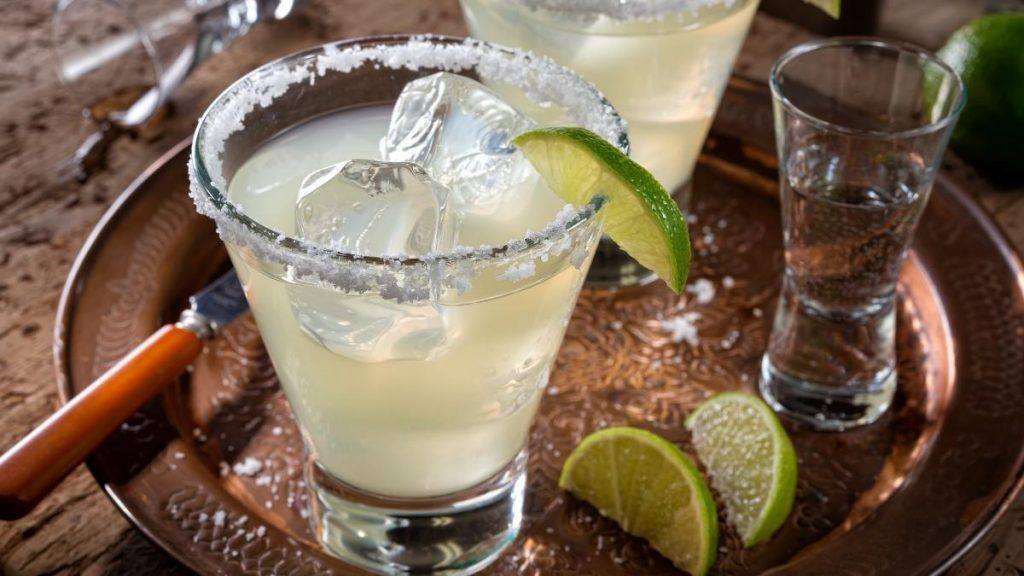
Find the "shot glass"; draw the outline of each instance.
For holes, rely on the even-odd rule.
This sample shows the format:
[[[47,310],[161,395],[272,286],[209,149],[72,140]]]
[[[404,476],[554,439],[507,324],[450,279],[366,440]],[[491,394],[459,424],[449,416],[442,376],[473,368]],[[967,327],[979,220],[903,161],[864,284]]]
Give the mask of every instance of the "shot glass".
[[[895,351],[895,295],[901,265],[927,199],[949,138],[965,100],[964,84],[954,71],[930,53],[907,44],[853,37],[813,41],[790,50],[774,66],[771,77],[780,180],[785,263],[781,294],[767,351],[763,359],[760,389],[765,399],[779,412],[823,430],[841,430],[875,421],[890,406],[897,383]]]
[[[477,77],[534,118],[567,115],[555,122],[581,124],[626,149],[625,124],[591,84],[548,59],[485,43],[432,36],[388,36],[328,44],[272,62],[247,74],[216,99],[199,122],[189,165],[196,209],[214,219],[240,278],[265,345],[307,445],[312,524],[319,542],[328,550],[354,564],[378,573],[472,574],[490,563],[515,539],[523,516],[527,435],[601,232],[601,199],[560,214],[542,230],[511,239],[502,247],[460,248],[423,258],[380,257],[346,252],[314,244],[297,233],[293,209],[300,182],[311,170],[349,159],[332,156],[330,141],[362,134],[354,113],[392,105],[408,82],[442,71]],[[327,139],[302,141],[300,129],[331,117],[338,119]],[[250,197],[233,195],[233,185],[246,180],[262,191]],[[507,218],[527,218],[531,207],[525,198]],[[387,127],[366,142],[367,154],[374,154]],[[258,200],[280,192],[282,204]]]

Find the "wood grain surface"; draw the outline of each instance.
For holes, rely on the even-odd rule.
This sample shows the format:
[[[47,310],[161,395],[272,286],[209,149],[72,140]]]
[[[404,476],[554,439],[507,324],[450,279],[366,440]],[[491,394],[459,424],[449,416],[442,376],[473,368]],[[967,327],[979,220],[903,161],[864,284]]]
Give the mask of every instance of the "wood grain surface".
[[[173,144],[190,135],[203,108],[232,81],[259,64],[301,48],[326,41],[371,34],[407,32],[465,33],[456,0],[309,0],[293,19],[273,25],[260,25],[197,71],[174,97],[174,113],[159,135],[147,141],[122,139],[112,147],[107,168],[82,185],[56,183],[55,166],[70,155],[91,129],[54,73],[49,24],[53,0],[4,0],[0,5],[0,450],[8,447],[51,413],[57,403],[51,352],[54,316],[59,294],[75,255],[103,211],[126,185]],[[29,517],[13,523],[0,523],[0,575],[119,575],[187,574],[186,570],[149,542],[123,519],[84,469],[77,470]],[[934,45],[961,22],[981,11],[982,2],[974,0],[931,1],[889,0],[882,18],[882,32]],[[1024,576],[1024,502],[1017,502],[1013,509],[976,548],[950,571],[955,575]],[[758,15],[736,67],[736,74],[764,82],[774,59],[786,49],[812,36],[775,18]],[[1024,187],[995,186],[952,157],[947,166],[977,192],[979,200],[995,217],[1020,251],[1024,249]]]

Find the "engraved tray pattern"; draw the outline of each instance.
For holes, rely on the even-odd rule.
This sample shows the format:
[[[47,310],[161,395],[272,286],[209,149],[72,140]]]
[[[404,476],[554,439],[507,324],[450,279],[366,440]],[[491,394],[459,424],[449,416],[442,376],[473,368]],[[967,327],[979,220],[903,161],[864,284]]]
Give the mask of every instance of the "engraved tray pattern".
[[[938,572],[993,523],[1020,484],[1024,430],[1024,301],[1021,266],[993,225],[954,183],[940,175],[900,283],[898,346],[900,378],[895,408],[876,425],[844,434],[821,434],[787,423],[799,455],[801,469],[795,510],[782,530],[767,544],[743,551],[736,536],[726,528],[714,574],[913,574]],[[767,102],[762,86],[732,84],[695,180],[695,259],[691,279],[712,281],[717,293],[710,302],[698,303],[692,293],[679,298],[660,285],[615,293],[587,291],[581,296],[530,438],[528,510],[520,538],[486,573],[564,575],[678,573],[642,542],[556,489],[556,476],[565,457],[585,434],[605,426],[626,424],[650,429],[690,449],[681,421],[704,397],[724,389],[752,389],[769,329],[782,264]],[[313,545],[306,517],[301,442],[251,317],[244,317],[211,342],[191,373],[127,422],[88,463],[115,503],[141,530],[191,568],[202,574],[361,574]],[[184,143],[139,178],[101,221],[75,267],[62,300],[55,347],[60,388],[66,400],[181,308],[186,298],[224,266],[225,257],[209,222],[194,213],[185,194]],[[697,311],[698,343],[675,343],[662,328],[660,320]],[[257,474],[237,474],[229,468],[254,457],[262,464]]]

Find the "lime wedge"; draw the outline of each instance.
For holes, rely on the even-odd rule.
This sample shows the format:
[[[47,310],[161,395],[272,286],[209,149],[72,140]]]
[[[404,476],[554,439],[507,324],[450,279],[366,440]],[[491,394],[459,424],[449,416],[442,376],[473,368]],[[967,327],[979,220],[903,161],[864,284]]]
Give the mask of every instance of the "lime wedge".
[[[695,576],[703,576],[715,560],[718,534],[717,518],[713,500],[708,488],[694,465],[678,447],[654,434],[640,429],[620,427],[601,430],[586,437],[568,458],[562,470],[559,486],[595,506],[601,514],[616,521],[625,531],[648,540],[652,546],[681,569]]]
[[[823,11],[834,19],[839,19],[841,10],[840,3],[841,5],[841,0],[805,0],[805,2],[814,6]]]
[[[784,523],[792,509],[797,481],[797,463],[794,448],[774,412],[758,398],[744,393],[722,393],[704,402],[687,418],[686,425],[691,432],[698,456],[708,471],[713,484],[724,500],[727,520],[736,528],[744,543],[748,547],[766,540]]]
[[[597,195],[609,200],[603,211],[604,232],[625,251],[642,265],[652,270],[678,294],[682,291],[689,271],[691,252],[687,227],[678,207],[663,187],[649,172],[599,136],[583,128],[571,127],[535,129],[518,136],[514,141],[551,189],[564,201],[581,207]]]

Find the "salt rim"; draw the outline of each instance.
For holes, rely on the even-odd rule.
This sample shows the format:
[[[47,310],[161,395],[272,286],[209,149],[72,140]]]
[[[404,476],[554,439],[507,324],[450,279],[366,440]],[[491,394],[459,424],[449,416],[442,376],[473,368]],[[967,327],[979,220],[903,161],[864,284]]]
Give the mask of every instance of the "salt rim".
[[[574,17],[597,16],[606,16],[616,20],[629,21],[633,20],[654,21],[677,14],[686,13],[693,14],[703,9],[720,6],[727,8],[752,0],[510,0],[533,10],[539,9],[569,15]]]
[[[625,122],[592,84],[546,57],[477,40],[428,35],[376,37],[328,44],[273,61],[247,74],[222,93],[201,116],[193,141],[189,166],[190,194],[199,213],[213,218],[222,241],[245,249],[258,259],[284,265],[290,281],[327,286],[347,292],[378,292],[382,297],[402,302],[435,299],[442,288],[453,288],[461,293],[469,289],[476,264],[500,257],[507,258],[533,251],[543,260],[566,250],[559,238],[567,238],[599,210],[604,200],[597,198],[586,206],[561,211],[540,233],[530,233],[499,248],[459,246],[452,251],[418,258],[358,256],[332,250],[273,230],[252,219],[226,197],[227,182],[223,174],[222,156],[229,136],[243,129],[246,114],[271,104],[298,82],[314,83],[329,71],[347,73],[367,63],[394,69],[437,68],[457,72],[473,68],[482,78],[496,80],[517,87],[532,101],[542,105],[554,104],[566,109],[571,119],[628,152]]]

